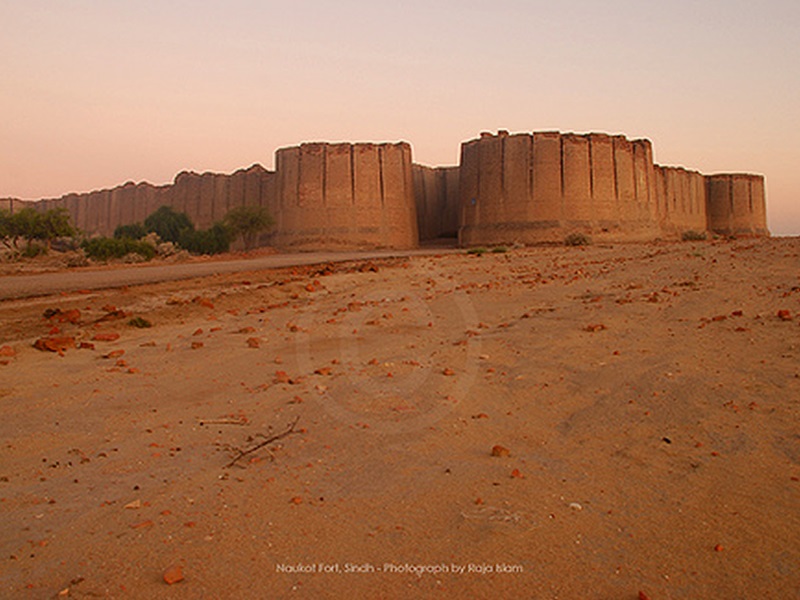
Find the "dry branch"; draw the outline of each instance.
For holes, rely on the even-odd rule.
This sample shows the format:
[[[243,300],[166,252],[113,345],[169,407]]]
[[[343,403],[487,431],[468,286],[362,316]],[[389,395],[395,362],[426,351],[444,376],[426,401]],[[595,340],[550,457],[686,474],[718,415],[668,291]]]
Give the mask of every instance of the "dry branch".
[[[199,422],[200,426],[213,424],[222,425],[239,425],[243,426],[248,424],[248,420],[245,418],[240,419],[201,419]]]
[[[235,449],[238,454],[223,468],[229,468],[231,467],[244,457],[253,453],[266,446],[295,432],[295,427],[300,419],[299,415],[293,422],[291,422],[287,429],[280,433],[272,436],[246,450]]]

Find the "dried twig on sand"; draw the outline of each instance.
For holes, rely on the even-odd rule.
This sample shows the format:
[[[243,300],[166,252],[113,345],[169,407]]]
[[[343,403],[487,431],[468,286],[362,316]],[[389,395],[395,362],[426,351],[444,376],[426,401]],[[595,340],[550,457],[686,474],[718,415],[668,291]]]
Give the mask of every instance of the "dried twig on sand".
[[[240,419],[201,419],[199,422],[200,426],[213,424],[220,425],[238,425],[243,426],[248,424],[248,421],[245,417]]]
[[[245,450],[238,449],[234,449],[238,454],[223,468],[229,468],[236,464],[240,460],[246,456],[255,452],[267,445],[290,435],[295,432],[295,427],[299,420],[299,416],[292,422],[291,422],[287,429],[280,433],[270,437],[250,448]]]

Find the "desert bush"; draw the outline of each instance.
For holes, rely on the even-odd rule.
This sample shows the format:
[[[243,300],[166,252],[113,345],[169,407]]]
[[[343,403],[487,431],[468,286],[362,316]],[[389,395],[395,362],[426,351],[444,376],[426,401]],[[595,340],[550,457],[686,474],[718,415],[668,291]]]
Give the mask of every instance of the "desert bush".
[[[21,256],[25,258],[33,258],[47,254],[48,250],[46,246],[42,244],[38,243],[29,243],[21,252]]]
[[[155,232],[162,241],[167,241],[179,244],[182,235],[189,231],[194,231],[194,226],[188,216],[184,213],[179,213],[175,211],[170,207],[165,205],[161,207],[145,219],[144,226],[147,232]]]
[[[66,252],[63,254],[62,259],[64,266],[70,268],[88,266],[88,260],[85,251],[79,248],[80,249]]]
[[[589,245],[591,242],[590,238],[586,235],[582,233],[574,233],[567,235],[563,243],[568,246],[582,246]]]
[[[226,252],[230,249],[230,244],[233,238],[232,232],[228,226],[222,223],[215,223],[209,230],[191,231],[185,230],[181,236],[178,243],[181,247],[194,254],[217,254]]]
[[[148,232],[144,225],[140,223],[133,223],[135,224],[120,225],[114,230],[113,237],[117,239],[124,238],[129,238],[135,240],[143,239],[148,233]]]
[[[122,262],[126,264],[136,264],[146,262],[151,259],[137,252],[131,252],[124,255],[121,259]]]
[[[500,253],[504,253],[508,252],[508,248],[504,246],[498,246],[493,248],[492,248],[491,252],[496,254]]]
[[[478,247],[474,248],[470,248],[467,252],[468,255],[475,255],[480,256],[484,254],[489,251],[486,248],[482,247]]]
[[[69,212],[63,207],[49,210],[42,213],[31,207],[26,207],[13,214],[6,210],[0,211],[0,238],[8,248],[17,248],[20,237],[26,241],[28,255],[37,255],[41,252],[32,249],[34,240],[43,241],[48,247],[56,238],[73,236],[75,231],[70,222]]]
[[[148,243],[128,238],[110,238],[100,237],[85,240],[82,244],[82,247],[88,257],[94,260],[108,260],[114,258],[122,258],[131,254],[138,254],[145,260],[151,260],[155,255],[155,249]]]
[[[131,319],[128,323],[129,326],[137,328],[148,328],[152,327],[152,323],[148,320],[142,317],[138,316]]]
[[[49,244],[54,240],[58,238],[72,237],[77,233],[71,224],[71,218],[67,209],[63,207],[59,207],[40,214],[39,233],[38,239],[44,240]]]
[[[706,232],[699,232],[691,230],[682,232],[682,241],[703,241],[707,239]]]
[[[9,210],[0,209],[0,240],[10,248],[10,241],[13,229],[12,230],[11,219],[12,216]]]

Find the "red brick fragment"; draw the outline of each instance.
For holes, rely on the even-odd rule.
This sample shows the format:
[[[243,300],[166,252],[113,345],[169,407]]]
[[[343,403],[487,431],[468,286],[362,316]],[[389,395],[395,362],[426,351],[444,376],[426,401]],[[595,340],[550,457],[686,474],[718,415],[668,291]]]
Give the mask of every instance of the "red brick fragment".
[[[506,457],[510,456],[510,450],[500,445],[494,445],[491,451],[491,455],[494,457]]]
[[[105,341],[109,342],[111,341],[115,341],[120,338],[120,334],[115,332],[106,332],[104,333],[96,333],[91,339],[94,341]]]
[[[295,380],[290,377],[285,371],[276,371],[273,383],[278,384],[294,384]]]
[[[164,580],[168,585],[172,585],[179,582],[184,580],[184,576],[182,568],[180,565],[175,565],[170,567],[164,572],[163,577]]]
[[[56,352],[62,355],[68,348],[75,348],[75,337],[48,337],[38,339],[34,344],[35,348],[41,351],[45,351]]]

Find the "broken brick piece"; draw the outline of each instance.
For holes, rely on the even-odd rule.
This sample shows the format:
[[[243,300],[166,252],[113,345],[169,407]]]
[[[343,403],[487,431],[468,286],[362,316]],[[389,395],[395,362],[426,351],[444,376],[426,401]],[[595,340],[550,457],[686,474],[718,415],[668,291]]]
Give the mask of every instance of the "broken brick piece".
[[[500,445],[494,445],[491,451],[491,455],[495,457],[506,457],[510,456],[510,450]]]
[[[75,348],[75,337],[48,337],[38,339],[34,344],[35,348],[41,351],[45,351],[56,352],[60,354],[70,348]]]
[[[90,338],[94,341],[115,341],[120,338],[120,334],[115,332],[107,332],[103,333],[97,333]]]
[[[184,577],[182,567],[179,565],[175,565],[168,568],[163,574],[163,579],[168,585],[172,585],[179,582],[184,580]]]

